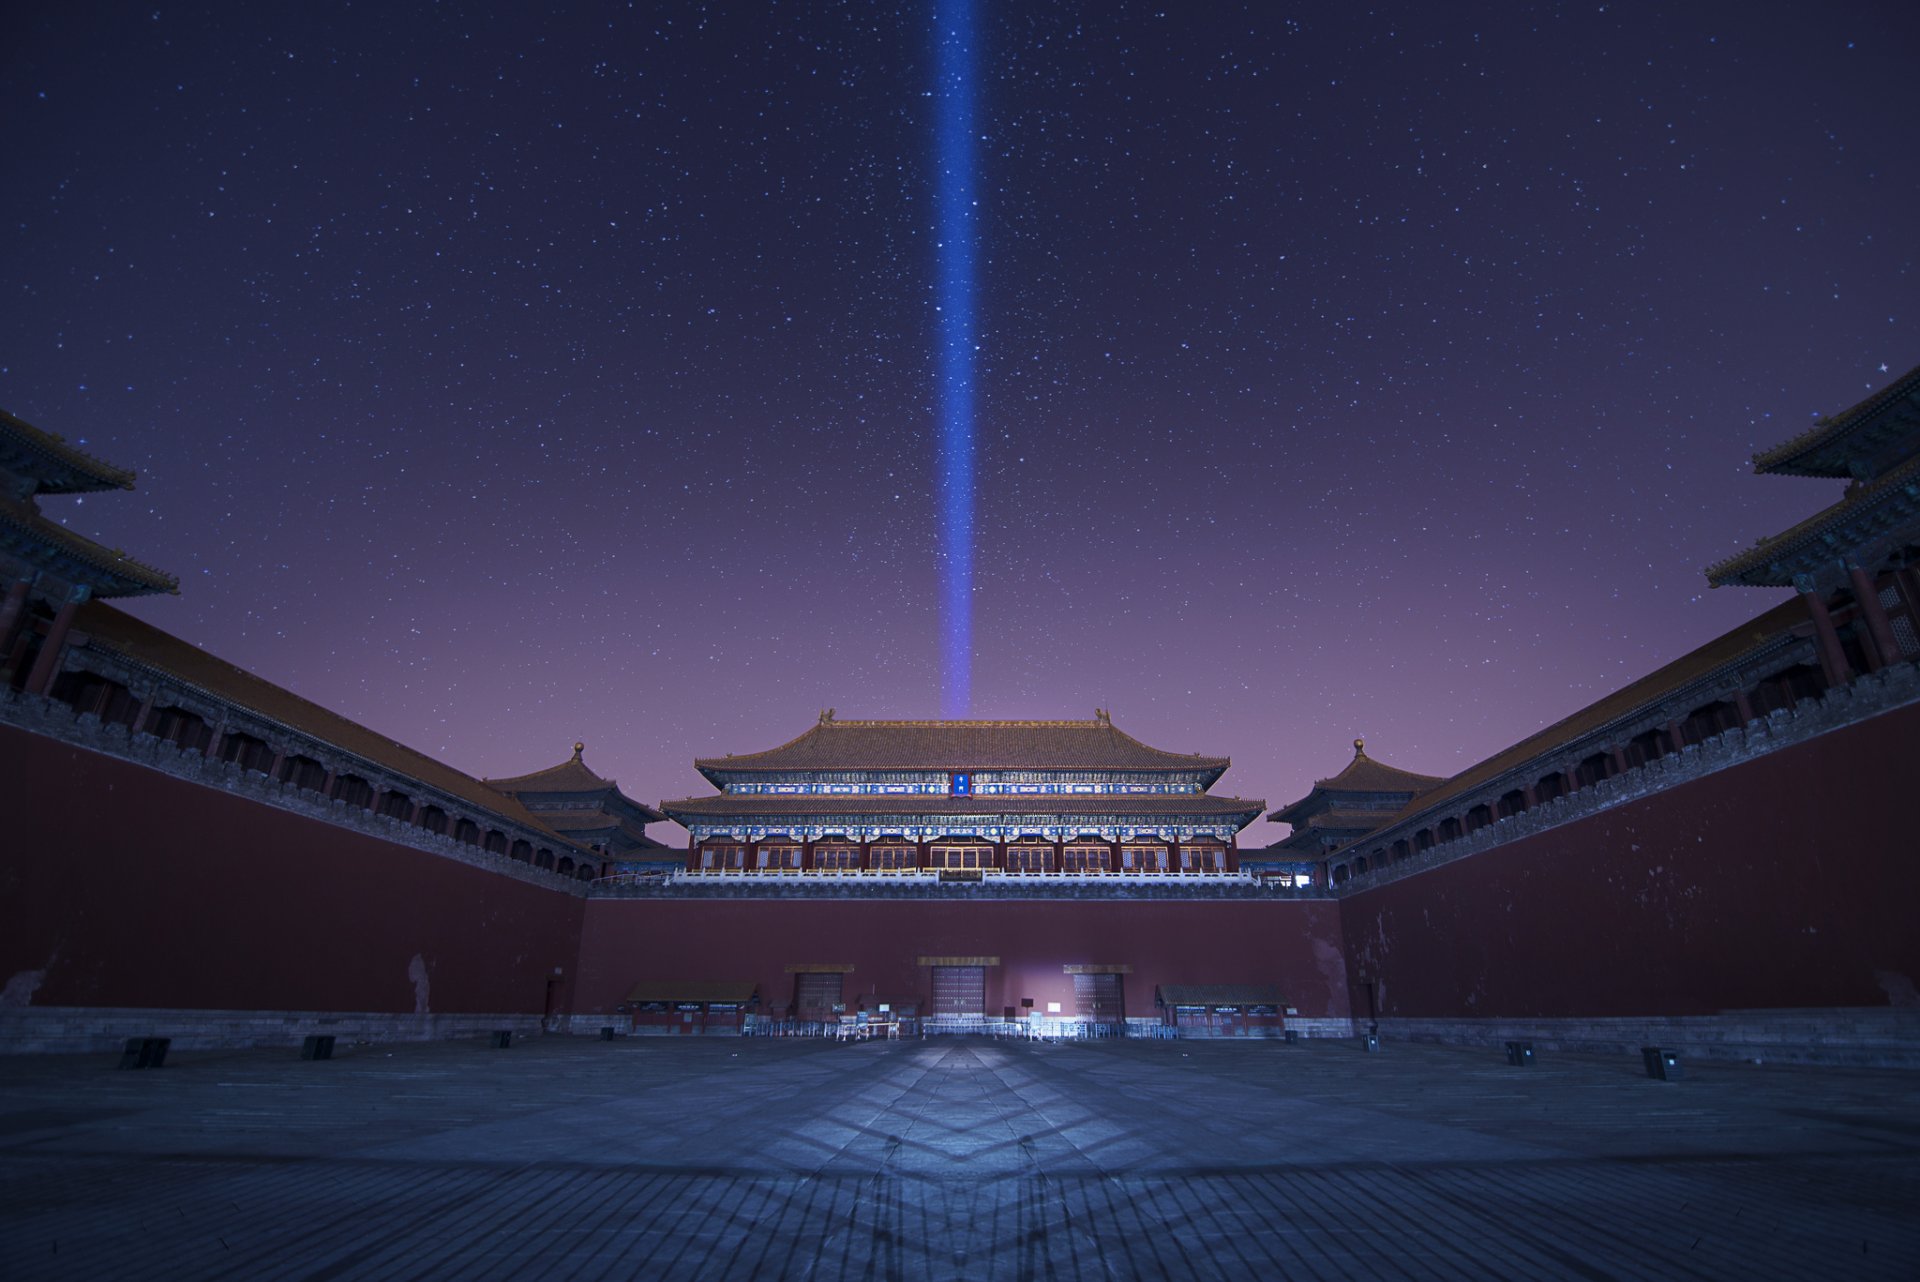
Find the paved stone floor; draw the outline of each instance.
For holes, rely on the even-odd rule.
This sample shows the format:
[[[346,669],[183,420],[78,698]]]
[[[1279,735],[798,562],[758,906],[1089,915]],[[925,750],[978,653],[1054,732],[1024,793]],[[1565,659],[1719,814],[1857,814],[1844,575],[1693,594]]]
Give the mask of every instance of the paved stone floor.
[[[179,1054],[159,1071],[117,1072],[105,1058],[0,1058],[0,1277],[8,1279],[798,1278],[1912,1278],[1920,1275],[1920,1074],[1690,1063],[1684,1082],[1650,1082],[1633,1059],[1546,1056],[1530,1069],[1508,1068],[1497,1053],[1393,1044],[1370,1056],[1351,1042],[1297,1044],[1113,1043],[1051,1047],[963,1039],[847,1046],[791,1041],[553,1039],[493,1051],[473,1043],[344,1048],[333,1062],[302,1063],[289,1051]]]

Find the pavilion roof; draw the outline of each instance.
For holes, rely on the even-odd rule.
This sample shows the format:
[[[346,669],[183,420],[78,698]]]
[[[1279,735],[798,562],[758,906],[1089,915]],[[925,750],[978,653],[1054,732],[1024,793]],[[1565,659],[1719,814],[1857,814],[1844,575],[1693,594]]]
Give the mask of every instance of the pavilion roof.
[[[1781,533],[1759,541],[1754,547],[1707,568],[1705,573],[1711,586],[1795,586],[1795,575],[1816,573],[1823,566],[1843,560],[1846,551],[1913,522],[1920,509],[1920,453],[1871,481],[1850,486],[1841,500]]]
[[[483,780],[489,787],[518,796],[562,795],[605,797],[623,802],[646,822],[661,822],[665,816],[620,792],[616,781],[599,776],[586,766],[583,759],[585,744],[576,741],[571,759],[557,765],[525,775]],[[551,820],[555,812],[540,810],[541,814]]]
[[[30,559],[44,561],[63,575],[86,582],[95,596],[111,597],[178,592],[178,581],[171,575],[147,565],[115,549],[110,549],[69,529],[39,512],[30,501],[0,499],[0,537],[11,537]]]
[[[1443,776],[1428,776],[1394,767],[1367,755],[1363,740],[1355,739],[1353,758],[1339,774],[1329,779],[1316,780],[1316,786],[1330,791],[1366,793],[1418,792],[1430,789],[1445,780]]]
[[[1103,711],[1091,720],[1010,720],[840,721],[829,710],[807,731],[787,743],[763,752],[696,760],[696,768],[717,784],[722,774],[751,771],[793,772],[887,770],[977,771],[982,770],[1143,771],[1203,772],[1217,779],[1231,764],[1228,758],[1178,754],[1150,747],[1115,727]]]
[[[10,413],[0,409],[0,466],[34,478],[37,493],[60,494],[134,488],[136,477],[132,471],[113,466],[72,445],[59,436],[36,427]]]
[[[596,792],[617,787],[616,781],[598,776],[583,763],[584,743],[576,742],[572,757],[566,761],[551,767],[520,776],[487,779],[487,783],[494,787],[518,792]]]
[[[1340,832],[1368,832],[1383,826],[1392,820],[1399,811],[1395,809],[1366,810],[1362,809],[1347,810],[1333,809],[1317,813],[1301,822],[1299,827]]]
[[[570,809],[560,810],[543,808],[530,811],[542,824],[551,830],[573,837],[578,841],[610,843],[617,835],[642,847],[656,847],[661,844],[646,833],[644,825],[620,813],[612,813],[599,809]],[[645,808],[647,814],[658,819],[665,819],[650,808]]]
[[[103,602],[90,601],[79,610],[74,627],[86,635],[89,646],[98,646],[228,702],[472,804],[481,811],[490,812],[536,830],[553,832],[553,828],[511,796],[495,791],[481,781],[298,696]],[[576,844],[556,833],[556,844],[571,848]]]
[[[1899,443],[1920,438],[1920,366],[1915,367],[1858,403],[1840,413],[1818,420],[1809,430],[1780,445],[1754,456],[1755,472],[1806,476],[1847,477],[1855,475],[1849,464],[1856,458],[1871,456]]]
[[[1423,775],[1393,767],[1367,756],[1363,740],[1355,739],[1353,758],[1339,774],[1331,778],[1317,780],[1307,796],[1268,815],[1269,821],[1299,825],[1306,822],[1305,812],[1332,811],[1351,814],[1382,813],[1378,810],[1371,812],[1361,807],[1341,807],[1342,794],[1416,796],[1441,784],[1445,777]],[[1383,813],[1389,817],[1399,806],[1390,804]]]
[[[899,815],[944,820],[1003,815],[1121,816],[1188,817],[1199,819],[1225,819],[1244,816],[1248,823],[1265,807],[1264,801],[1194,793],[1168,794],[1015,794],[962,797],[928,794],[726,794],[661,802],[659,809],[677,821],[687,818],[714,819],[762,818],[772,822],[818,816],[822,817]]]

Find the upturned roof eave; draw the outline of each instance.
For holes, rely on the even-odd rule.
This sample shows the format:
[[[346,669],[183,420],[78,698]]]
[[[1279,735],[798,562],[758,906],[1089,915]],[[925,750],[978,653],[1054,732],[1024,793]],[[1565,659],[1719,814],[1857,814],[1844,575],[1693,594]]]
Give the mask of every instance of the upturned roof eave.
[[[1812,427],[1783,443],[1753,456],[1752,462],[1756,473],[1843,478],[1849,475],[1844,466],[1805,462],[1809,456],[1870,425],[1873,420],[1902,400],[1920,395],[1920,366],[1916,366],[1849,408],[1816,421]]]
[[[820,722],[783,744],[760,752],[695,759],[694,766],[711,783],[723,787],[726,777],[734,774],[900,771],[1103,770],[1159,774],[1193,772],[1210,776],[1208,787],[1231,767],[1231,759],[1172,753],[1147,745],[1112,724],[1104,715],[1091,721],[1051,720],[918,721],[834,720],[825,712]],[[1053,762],[1019,753],[1006,754],[1021,760],[1005,759],[994,749],[910,742],[880,746],[850,737],[864,734],[946,732],[954,734],[1027,730],[1112,736],[1113,759],[1102,761],[1081,742],[1060,751],[1067,760]]]
[[[137,477],[133,471],[115,466],[4,410],[0,410],[0,435],[25,451],[37,455],[66,469],[67,475],[59,480],[36,475],[35,493],[64,494],[97,492],[110,489],[134,490]]]
[[[1760,540],[1753,547],[1705,568],[1703,572],[1711,586],[1793,586],[1791,569],[1784,568],[1783,562],[1805,555],[1811,545],[1831,527],[1875,512],[1882,505],[1910,495],[1920,480],[1920,455],[1913,457],[1887,473],[1777,535]],[[1769,568],[1782,563],[1780,571]]]
[[[110,549],[51,520],[24,504],[0,501],[0,530],[12,530],[14,538],[27,545],[19,554],[43,563],[43,568],[57,570],[63,577],[89,585],[94,596],[105,598],[165,593],[178,594],[178,578],[114,549]]]

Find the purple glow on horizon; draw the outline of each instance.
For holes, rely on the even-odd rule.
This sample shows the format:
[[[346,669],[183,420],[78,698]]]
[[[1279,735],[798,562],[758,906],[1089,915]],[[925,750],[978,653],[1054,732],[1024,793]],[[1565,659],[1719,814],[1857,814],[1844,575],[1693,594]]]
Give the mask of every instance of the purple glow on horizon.
[[[48,503],[79,530],[181,576],[182,594],[132,608],[190,641],[476,775],[513,775],[562,761],[582,738],[588,763],[645,802],[707,791],[692,758],[772,747],[834,707],[841,717],[934,717],[950,675],[941,396],[946,375],[928,152],[941,118],[929,9],[661,5],[641,15],[169,8],[103,27],[85,6],[43,6],[16,22],[8,76],[0,405],[141,474],[139,492]],[[1288,802],[1343,765],[1358,734],[1378,759],[1435,775],[1455,772],[1757,614],[1781,594],[1707,589],[1699,569],[1831,503],[1838,484],[1750,476],[1746,460],[1920,361],[1911,228],[1920,122],[1905,98],[1920,9],[1693,11],[1382,8],[1314,14],[1073,6],[983,7],[975,34],[978,244],[971,315],[971,715],[1088,718],[1097,706],[1152,745],[1235,758],[1218,791]]]

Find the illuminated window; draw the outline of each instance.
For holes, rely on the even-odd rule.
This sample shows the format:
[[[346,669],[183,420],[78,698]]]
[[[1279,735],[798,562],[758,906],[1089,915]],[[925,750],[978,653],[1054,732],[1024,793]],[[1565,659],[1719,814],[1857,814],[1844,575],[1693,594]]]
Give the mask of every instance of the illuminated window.
[[[850,845],[821,845],[815,847],[814,858],[814,867],[822,869],[857,869],[860,863],[858,849]]]
[[[743,846],[731,844],[718,844],[703,847],[701,854],[701,867],[706,868],[727,869],[744,867],[746,851]]]
[[[1052,871],[1054,861],[1051,844],[1029,843],[1016,843],[1007,847],[1007,870],[1015,872],[1042,873]]]
[[[931,848],[931,866],[942,869],[977,869],[994,867],[993,850],[989,845],[937,845]]]
[[[799,869],[801,860],[801,846],[786,844],[765,844],[758,849],[756,863],[759,868],[777,871]]]
[[[1190,846],[1181,848],[1182,867],[1197,871],[1208,872],[1219,872],[1224,870],[1225,862],[1224,848],[1217,846]]]
[[[1062,855],[1062,869],[1070,873],[1103,873],[1110,870],[1110,849],[1104,844],[1076,843],[1066,847]]]
[[[877,845],[872,848],[871,857],[871,866],[877,869],[899,870],[910,869],[917,866],[917,850],[911,845]]]
[[[1129,871],[1164,871],[1167,865],[1167,849],[1163,846],[1125,845],[1122,849],[1122,868]]]

